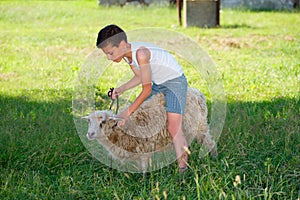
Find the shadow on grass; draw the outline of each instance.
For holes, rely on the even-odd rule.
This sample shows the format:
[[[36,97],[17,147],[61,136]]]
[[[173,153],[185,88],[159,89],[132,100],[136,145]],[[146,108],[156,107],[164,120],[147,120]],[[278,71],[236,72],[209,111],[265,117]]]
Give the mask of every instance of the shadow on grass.
[[[1,133],[0,138],[0,166],[3,168],[13,168],[20,169],[24,168],[41,169],[45,168],[51,169],[58,165],[65,163],[64,158],[72,157],[75,152],[79,153],[84,150],[79,139],[73,122],[73,118],[71,114],[72,107],[71,96],[71,92],[67,91],[45,90],[24,91],[22,96],[13,97],[9,96],[0,96],[0,110],[1,116],[0,127]],[[32,96],[34,98],[40,100],[32,100]]]
[[[174,171],[171,166],[152,173],[150,177],[151,181],[141,184],[139,175],[130,175],[110,169],[103,165],[92,157],[82,144],[76,132],[71,111],[72,92],[68,91],[61,91],[50,90],[46,91],[25,91],[24,95],[15,97],[0,95],[0,111],[1,115],[0,128],[0,176],[2,180],[0,198],[10,197],[15,198],[43,198],[49,196],[66,199],[83,198],[94,198],[96,194],[101,199],[112,199],[115,194],[130,196],[137,191],[141,191],[145,188],[152,187],[151,183],[160,182],[162,188],[176,187],[176,181],[172,179]],[[210,158],[206,158],[202,161],[197,158],[197,149],[191,149],[196,153],[191,155],[190,162],[194,172],[198,174],[203,182],[207,176],[207,164],[211,165],[212,173],[217,180],[222,180],[215,187],[223,190],[229,194],[234,191],[231,186],[232,179],[228,178],[228,174],[244,176],[248,177],[240,191],[246,190],[243,197],[262,194],[264,188],[271,186],[274,191],[280,191],[276,196],[282,198],[297,197],[299,172],[295,171],[299,166],[300,133],[299,114],[300,110],[299,99],[289,99],[279,98],[269,102],[232,102],[228,103],[227,117],[224,129],[218,144],[220,158],[204,163]],[[197,196],[195,182],[193,178],[186,183],[190,186],[180,191],[168,194],[170,199],[183,194],[192,199]],[[146,190],[139,195],[146,198],[152,195],[151,191]],[[211,197],[211,191],[203,191],[203,197]],[[40,100],[32,100],[32,96],[39,97]],[[170,177],[169,181],[164,181],[164,177]],[[204,188],[205,181],[199,185]],[[210,178],[206,184],[212,184]],[[216,199],[220,194],[215,194]],[[97,193],[94,191],[106,191]],[[256,190],[252,188],[262,188]]]
[[[245,28],[252,29],[256,29],[256,27],[253,27],[246,24],[223,24],[225,25],[221,25],[220,28],[223,29],[234,29]]]
[[[257,158],[266,158],[268,157],[273,158],[285,156],[290,157],[296,156],[299,160],[298,150],[300,149],[300,115],[299,117],[300,109],[300,103],[299,99],[290,99],[276,98],[271,101],[255,102],[234,102],[228,103],[228,108],[226,120],[222,135],[221,136],[220,143],[221,147],[227,152],[228,150],[235,149],[235,151],[230,153],[240,157],[246,156],[246,157],[261,160]],[[229,144],[228,141],[232,141]]]
[[[293,13],[299,13],[300,11],[300,7],[288,8],[283,8],[281,9],[270,6],[271,7],[255,7],[251,8],[251,6],[238,6],[240,7],[230,8],[224,8],[229,10],[231,9],[236,10],[242,12],[249,12],[258,13],[262,12],[277,13],[284,13],[288,14]]]

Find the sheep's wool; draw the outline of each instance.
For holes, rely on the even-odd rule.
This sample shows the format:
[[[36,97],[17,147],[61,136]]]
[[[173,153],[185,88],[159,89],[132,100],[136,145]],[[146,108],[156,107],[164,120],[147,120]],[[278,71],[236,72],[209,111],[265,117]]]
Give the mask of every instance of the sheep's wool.
[[[131,115],[124,125],[121,129],[128,134],[134,136],[134,137],[145,138],[149,138],[157,134],[166,127],[167,116],[166,115],[166,111],[164,107],[165,103],[165,101],[163,97],[163,94],[159,94],[154,96],[149,100],[143,103],[142,108],[144,109],[139,109]]]
[[[167,129],[167,118],[165,106],[165,100],[162,93],[154,96],[150,99],[142,104],[140,108],[135,111],[128,119],[123,127],[120,127],[123,131],[132,136],[140,138],[150,138],[154,136],[164,129]],[[188,88],[186,105],[185,112],[183,119],[183,129],[184,133],[195,133],[193,134],[186,134],[187,140],[191,141],[199,131],[198,131],[200,127],[205,133],[207,128],[207,112],[206,101],[205,97],[202,93],[197,90],[192,88]],[[193,124],[199,125],[194,127]]]

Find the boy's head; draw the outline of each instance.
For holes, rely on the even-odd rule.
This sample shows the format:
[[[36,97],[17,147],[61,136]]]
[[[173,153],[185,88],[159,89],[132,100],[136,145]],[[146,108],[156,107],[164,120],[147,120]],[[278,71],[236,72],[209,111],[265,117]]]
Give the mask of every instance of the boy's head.
[[[121,28],[116,25],[108,25],[99,31],[96,44],[97,47],[102,49],[108,45],[110,44],[113,47],[118,47],[121,42],[122,41],[123,41],[127,42],[127,38],[126,34]]]

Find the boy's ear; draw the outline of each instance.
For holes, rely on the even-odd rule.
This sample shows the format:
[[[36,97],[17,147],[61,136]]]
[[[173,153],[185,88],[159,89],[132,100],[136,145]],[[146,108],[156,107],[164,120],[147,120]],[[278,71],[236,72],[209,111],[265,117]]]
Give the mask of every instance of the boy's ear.
[[[119,46],[126,47],[127,43],[123,40],[122,40],[119,45]]]

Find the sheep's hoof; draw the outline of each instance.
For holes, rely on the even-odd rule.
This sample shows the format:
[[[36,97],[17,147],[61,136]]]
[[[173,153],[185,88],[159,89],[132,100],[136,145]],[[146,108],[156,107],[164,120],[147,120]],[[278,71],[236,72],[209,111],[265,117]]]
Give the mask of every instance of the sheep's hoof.
[[[143,180],[147,180],[150,176],[150,173],[148,172],[144,172],[142,173],[143,177]]]
[[[218,156],[217,146],[215,145],[211,151],[210,153],[212,157],[216,159]]]

